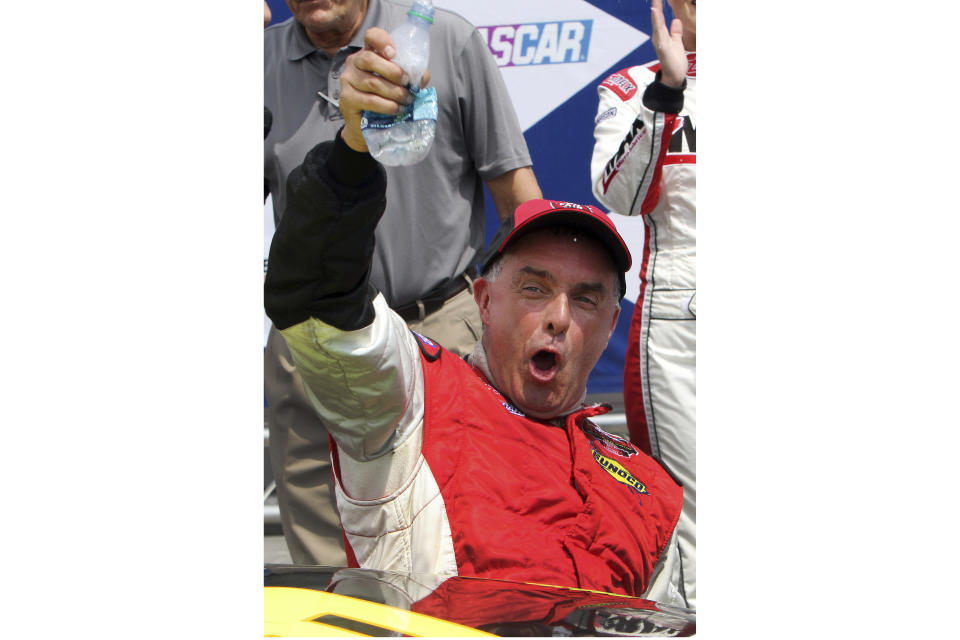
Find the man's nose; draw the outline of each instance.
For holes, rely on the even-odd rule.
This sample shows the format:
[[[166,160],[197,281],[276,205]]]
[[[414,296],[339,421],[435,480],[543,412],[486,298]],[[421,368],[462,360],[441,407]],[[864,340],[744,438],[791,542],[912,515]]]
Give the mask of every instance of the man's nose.
[[[547,306],[545,310],[544,322],[547,332],[553,335],[560,335],[566,332],[570,323],[570,310],[568,297],[564,294],[560,294],[553,298]]]

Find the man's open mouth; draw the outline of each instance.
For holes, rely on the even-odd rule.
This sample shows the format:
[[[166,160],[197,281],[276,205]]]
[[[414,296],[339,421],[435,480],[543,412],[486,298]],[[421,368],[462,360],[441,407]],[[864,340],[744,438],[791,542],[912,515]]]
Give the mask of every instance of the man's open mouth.
[[[531,372],[534,378],[540,381],[546,382],[552,379],[555,375],[558,369],[558,357],[556,353],[545,349],[536,352],[530,359],[531,365]]]

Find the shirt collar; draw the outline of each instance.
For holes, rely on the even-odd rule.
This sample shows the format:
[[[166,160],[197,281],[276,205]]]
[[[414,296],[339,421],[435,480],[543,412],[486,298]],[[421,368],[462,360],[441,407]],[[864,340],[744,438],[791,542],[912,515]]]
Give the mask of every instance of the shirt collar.
[[[289,37],[287,49],[287,56],[289,60],[293,61],[302,59],[317,51],[307,36],[305,30],[302,25],[291,17],[292,27],[289,31]]]

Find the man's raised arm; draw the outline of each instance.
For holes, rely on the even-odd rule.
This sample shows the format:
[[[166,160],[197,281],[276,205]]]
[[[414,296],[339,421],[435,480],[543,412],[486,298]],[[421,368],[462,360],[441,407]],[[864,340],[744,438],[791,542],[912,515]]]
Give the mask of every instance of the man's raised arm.
[[[312,401],[343,452],[360,461],[379,457],[399,445],[422,418],[422,374],[416,342],[400,317],[391,312],[382,296],[369,283],[375,228],[385,209],[386,177],[382,167],[369,156],[360,133],[360,113],[369,107],[382,112],[398,109],[407,92],[399,83],[404,72],[376,51],[393,52],[388,33],[379,29],[369,30],[364,48],[347,59],[341,100],[346,125],[334,140],[316,145],[290,175],[287,185],[287,207],[275,233],[270,251],[264,294],[266,312],[287,341]]]

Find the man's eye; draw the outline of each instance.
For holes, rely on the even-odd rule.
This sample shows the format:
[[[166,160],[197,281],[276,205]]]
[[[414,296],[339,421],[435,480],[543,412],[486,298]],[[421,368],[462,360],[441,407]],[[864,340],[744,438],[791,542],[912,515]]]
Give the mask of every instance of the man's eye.
[[[585,296],[580,296],[576,298],[577,301],[590,306],[594,307],[598,305],[598,301],[593,298]]]

